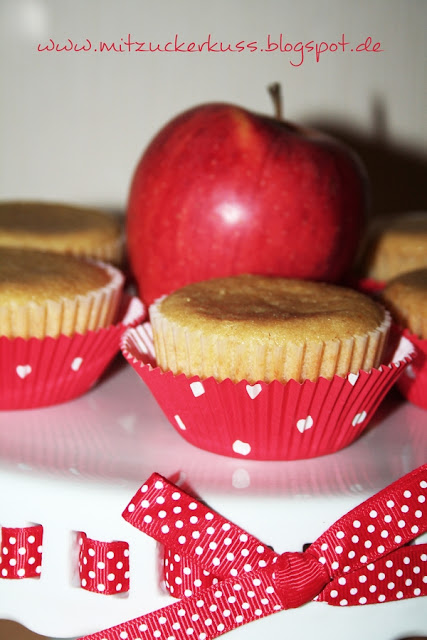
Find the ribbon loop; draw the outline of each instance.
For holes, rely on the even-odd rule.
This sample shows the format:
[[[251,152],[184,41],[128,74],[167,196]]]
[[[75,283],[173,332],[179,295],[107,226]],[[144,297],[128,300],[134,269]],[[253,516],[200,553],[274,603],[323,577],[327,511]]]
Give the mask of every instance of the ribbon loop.
[[[283,609],[296,608],[314,599],[323,590],[330,580],[330,578],[324,565],[312,556],[307,551],[303,553],[297,552],[285,552],[277,558],[272,576],[275,588],[283,604]]]
[[[211,573],[219,579],[224,579],[267,567],[277,554],[259,540],[171,483],[155,472],[135,495],[122,514],[125,520],[174,552],[193,558],[201,568]]]
[[[427,493],[427,465],[423,465],[393,483],[350,511],[338,520],[310,546],[310,552],[319,558],[319,561],[328,566],[331,576],[338,578],[350,572],[361,569],[396,550],[427,531],[427,511],[426,507]]]

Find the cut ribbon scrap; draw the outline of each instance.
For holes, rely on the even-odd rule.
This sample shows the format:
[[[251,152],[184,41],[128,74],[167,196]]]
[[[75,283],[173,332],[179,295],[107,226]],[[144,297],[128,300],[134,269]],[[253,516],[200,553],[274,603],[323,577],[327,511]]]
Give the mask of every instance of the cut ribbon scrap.
[[[303,552],[287,552],[279,555],[252,536],[157,474],[153,474],[132,499],[123,515],[128,522],[161,543],[179,557],[184,567],[194,565],[216,576],[216,583],[158,610],[87,637],[83,640],[186,640],[190,637],[199,640],[210,640],[244,624],[281,610],[298,607],[314,599],[333,605],[365,605],[427,595],[427,544],[407,544],[427,530],[427,464],[398,480],[343,516]]]
[[[79,533],[79,574],[81,587],[89,591],[106,595],[113,595],[129,591],[129,544],[123,541],[103,542],[89,538],[84,531]]]
[[[39,578],[41,573],[42,557],[43,527],[39,524],[31,526],[23,527],[1,527],[0,532],[0,578],[8,579]]]

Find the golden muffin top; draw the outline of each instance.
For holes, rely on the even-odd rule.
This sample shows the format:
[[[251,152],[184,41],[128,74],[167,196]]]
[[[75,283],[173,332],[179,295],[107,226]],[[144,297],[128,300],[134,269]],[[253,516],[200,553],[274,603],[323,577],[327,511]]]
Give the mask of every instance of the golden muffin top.
[[[382,296],[383,301],[389,308],[396,321],[403,326],[408,328],[423,339],[427,338],[427,268],[416,270],[400,275],[389,282],[383,291]]]
[[[100,242],[114,242],[121,234],[121,227],[119,221],[113,216],[104,212],[93,209],[46,202],[7,202],[0,202],[0,246],[31,248],[65,252],[69,251],[74,252],[94,246]]]
[[[388,283],[384,291],[399,290],[409,292],[407,293],[424,297],[427,295],[427,268],[423,268],[400,275]]]
[[[402,273],[426,267],[427,263],[427,212],[421,211],[374,219],[371,224],[367,237],[366,246],[361,264],[361,269],[364,275],[380,280],[388,281]]]
[[[193,330],[200,330],[230,337],[266,339],[279,342],[284,339],[291,340],[297,343],[312,340],[317,342],[344,338],[373,331],[384,321],[385,313],[382,307],[365,295],[350,289],[318,282],[252,275],[241,275],[233,277],[214,279],[187,285],[164,298],[159,305],[159,311],[170,321]]]
[[[84,295],[107,285],[111,280],[110,274],[102,267],[83,259],[68,255],[30,250],[23,250],[0,247],[0,306],[9,304],[24,305],[31,302],[41,304],[48,300],[58,301],[67,298],[73,298],[79,295]]]

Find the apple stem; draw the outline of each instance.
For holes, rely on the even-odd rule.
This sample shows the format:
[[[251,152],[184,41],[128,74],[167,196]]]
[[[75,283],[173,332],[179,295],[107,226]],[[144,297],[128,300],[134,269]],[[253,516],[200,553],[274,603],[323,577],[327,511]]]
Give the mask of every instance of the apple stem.
[[[273,101],[276,119],[283,120],[283,103],[281,87],[280,83],[276,82],[268,86],[268,90]]]

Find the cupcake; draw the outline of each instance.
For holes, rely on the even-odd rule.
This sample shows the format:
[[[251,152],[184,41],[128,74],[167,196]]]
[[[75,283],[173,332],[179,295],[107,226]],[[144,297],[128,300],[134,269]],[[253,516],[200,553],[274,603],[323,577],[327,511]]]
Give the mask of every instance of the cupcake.
[[[136,304],[123,298],[124,275],[112,265],[73,256],[40,251],[0,247],[0,409],[15,409],[55,404],[79,395],[93,385],[118,350],[120,337],[124,330],[143,319],[142,303]]]
[[[382,294],[382,299],[390,311],[396,323],[414,343],[417,349],[417,355],[411,366],[407,368],[404,374],[399,381],[399,386],[405,397],[412,402],[427,409],[427,268],[403,274],[391,280],[386,286]]]
[[[408,213],[374,219],[369,229],[366,244],[366,248],[362,256],[360,269],[362,277],[377,282],[387,282],[400,274],[421,268],[427,268],[427,212],[410,212]]]
[[[391,280],[386,286],[381,297],[390,310],[396,321],[400,326],[406,328],[413,334],[422,339],[427,339],[427,268],[406,273]]]
[[[49,336],[57,338],[61,334],[69,336],[107,326],[115,321],[122,290],[124,278],[120,271],[110,266],[98,264],[72,256],[39,251],[14,249],[0,247],[0,335],[10,338],[21,337],[25,339],[35,337],[40,339]]]
[[[334,375],[343,376],[363,370],[368,370],[380,364],[389,326],[389,320],[381,307],[368,297],[353,290],[317,282],[248,275],[209,280],[188,285],[150,306],[150,314],[157,362],[162,369],[171,370],[174,374],[197,375],[203,379],[212,376],[218,381],[230,378],[234,383],[244,379],[251,383],[278,380],[285,383],[292,379],[301,382],[305,380],[316,381],[320,376],[330,380]]]
[[[99,210],[56,203],[38,202],[23,202],[5,201],[0,204],[0,246],[42,250],[90,257],[120,265],[123,257],[123,232],[121,223],[117,217]]]
[[[151,322],[125,332],[121,345],[123,354],[150,389],[165,414],[178,433],[195,446],[221,455],[262,460],[288,460],[314,457],[334,452],[348,445],[362,433],[380,402],[412,357],[413,347],[409,340],[402,339],[398,345],[388,338],[390,315],[373,300],[359,292],[321,283],[243,275],[189,285],[154,303],[150,308]]]

